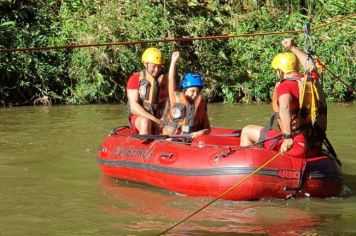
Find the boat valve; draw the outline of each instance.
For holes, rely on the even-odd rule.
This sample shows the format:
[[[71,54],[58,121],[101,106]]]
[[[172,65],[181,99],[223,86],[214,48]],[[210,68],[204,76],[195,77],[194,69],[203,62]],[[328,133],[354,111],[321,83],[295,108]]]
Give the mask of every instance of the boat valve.
[[[172,153],[161,153],[161,158],[167,158],[172,159],[173,155]]]

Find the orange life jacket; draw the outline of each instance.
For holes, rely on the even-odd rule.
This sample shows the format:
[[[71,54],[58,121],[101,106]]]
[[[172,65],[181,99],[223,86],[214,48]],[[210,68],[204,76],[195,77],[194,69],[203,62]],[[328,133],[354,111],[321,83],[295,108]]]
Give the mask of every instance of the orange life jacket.
[[[327,126],[327,108],[325,96],[318,80],[315,80],[311,78],[306,78],[306,80],[302,78],[291,78],[287,80],[291,80],[298,83],[299,97],[299,108],[297,109],[291,110],[291,131],[295,131],[300,128],[310,128],[316,125],[325,133]],[[272,100],[272,107],[274,112],[277,113],[277,119],[280,128],[282,131],[285,125],[279,117],[279,108],[277,94],[276,92],[278,87],[283,81],[277,83],[274,89]]]
[[[319,155],[322,150],[322,142],[326,139],[327,119],[327,108],[325,96],[319,81],[312,78],[312,76],[307,76],[303,78],[293,78],[287,80],[292,80],[298,83],[299,97],[299,108],[291,110],[291,128],[292,134],[298,132],[303,132],[306,137],[306,156],[312,156]],[[272,103],[272,107],[279,124],[280,129],[283,130],[285,125],[279,117],[279,109],[277,95],[276,91],[278,87],[283,81],[276,84],[273,94]]]
[[[204,117],[206,114],[206,105],[202,96],[200,95],[196,98],[193,104],[189,103],[184,93],[185,92],[176,92],[176,101],[174,105],[170,110],[170,111],[166,116],[164,120],[163,134],[166,135],[180,134],[182,133],[184,134],[194,132],[203,129]]]
[[[145,71],[141,71],[139,81],[139,93],[140,99],[144,108],[153,115],[159,118],[161,117],[167,101],[168,97],[168,91],[167,78],[165,75],[161,74],[157,79],[152,76]]]

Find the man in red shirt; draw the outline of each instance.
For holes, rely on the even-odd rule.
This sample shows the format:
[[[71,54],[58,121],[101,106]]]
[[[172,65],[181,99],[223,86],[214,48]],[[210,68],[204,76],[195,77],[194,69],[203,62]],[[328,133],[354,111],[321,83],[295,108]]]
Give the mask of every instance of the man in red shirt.
[[[312,66],[306,64],[308,58],[307,54],[300,50],[299,48],[292,39],[284,39],[281,44],[291,52],[279,53],[272,61],[272,66],[276,71],[281,81],[276,84],[273,96],[273,110],[277,113],[280,130],[266,130],[264,133],[264,126],[248,125],[242,129],[240,146],[247,146],[260,141],[261,135],[266,140],[263,144],[265,148],[276,150],[281,152],[282,154],[288,151],[288,154],[294,156],[302,156],[306,151],[305,143],[306,144],[305,136],[303,132],[296,132],[300,126],[298,124],[300,123],[298,111],[300,107],[299,102],[300,93],[298,83],[305,76],[298,72],[300,64],[305,65],[305,70],[312,71],[311,76],[317,80],[317,74],[314,68],[307,68]],[[303,123],[307,119],[303,117]],[[272,137],[280,137],[275,139]]]
[[[130,124],[132,129],[135,134],[151,134],[153,131],[153,124],[157,124],[156,127],[162,124],[161,116],[163,106],[168,98],[167,80],[166,76],[162,74],[162,70],[164,62],[163,54],[156,48],[147,48],[142,56],[142,61],[145,68],[143,71],[134,73],[129,79],[127,85],[127,93],[130,118]]]

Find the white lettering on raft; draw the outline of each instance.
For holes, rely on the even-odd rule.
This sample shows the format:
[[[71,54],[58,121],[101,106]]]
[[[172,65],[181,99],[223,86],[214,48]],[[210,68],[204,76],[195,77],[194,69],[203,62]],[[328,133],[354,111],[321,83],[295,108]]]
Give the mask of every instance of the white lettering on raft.
[[[118,157],[129,158],[136,158],[147,159],[151,159],[153,154],[153,150],[148,149],[139,147],[121,146],[117,146],[114,150],[114,156]]]

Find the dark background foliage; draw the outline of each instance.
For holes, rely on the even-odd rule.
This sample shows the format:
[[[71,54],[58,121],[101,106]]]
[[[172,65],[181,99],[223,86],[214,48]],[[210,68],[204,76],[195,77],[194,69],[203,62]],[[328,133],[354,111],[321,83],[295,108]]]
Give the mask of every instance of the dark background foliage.
[[[351,0],[342,1],[336,0],[268,1],[200,0],[134,0],[46,0],[0,0],[0,48],[20,48],[104,43],[111,42],[128,42],[160,39],[268,32],[303,29],[304,23],[311,21],[312,27],[345,16],[355,14],[356,2]],[[24,52],[0,52],[0,102],[4,105],[20,105],[46,102],[72,104],[115,102],[126,102],[125,85],[130,74],[143,68],[139,58],[146,47],[153,46],[160,48],[165,53],[167,66],[173,50],[181,50],[182,58],[179,68],[180,75],[187,71],[196,71],[201,73],[206,81],[205,93],[211,102],[240,102],[269,101],[273,85],[277,79],[270,66],[270,61],[276,53],[283,50],[279,42],[285,37],[293,37],[302,48],[306,45],[304,33],[296,35],[275,35],[214,40],[203,40],[120,46],[111,46]],[[347,20],[312,31],[313,44],[317,53],[330,69],[353,88],[355,84],[355,17]],[[329,101],[349,101],[354,99],[354,95],[341,83],[332,77],[329,72],[323,75],[323,86]]]

